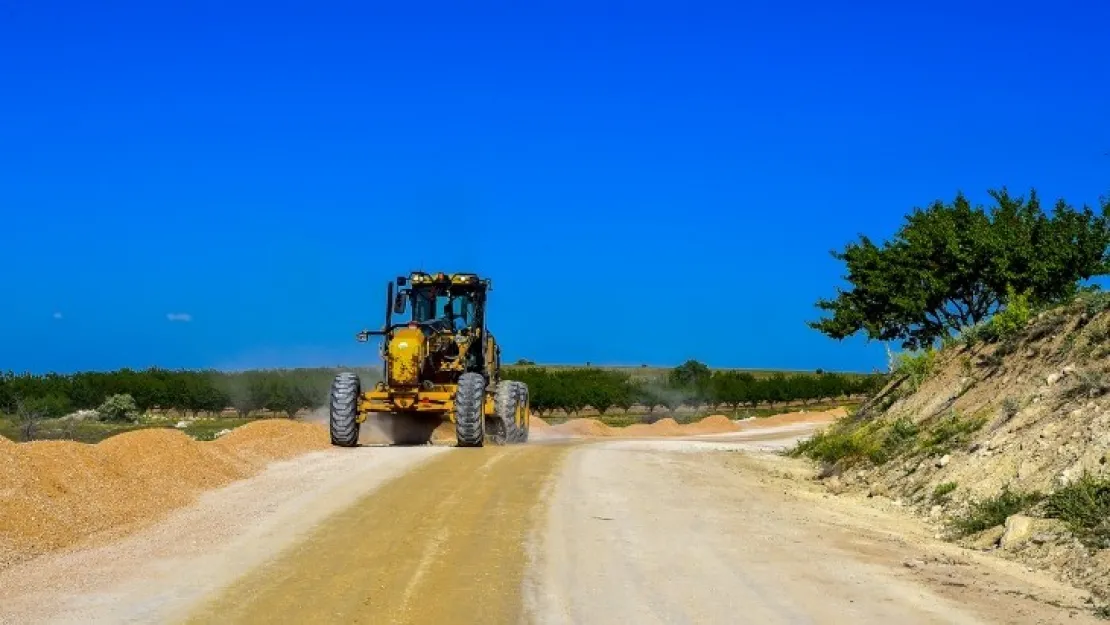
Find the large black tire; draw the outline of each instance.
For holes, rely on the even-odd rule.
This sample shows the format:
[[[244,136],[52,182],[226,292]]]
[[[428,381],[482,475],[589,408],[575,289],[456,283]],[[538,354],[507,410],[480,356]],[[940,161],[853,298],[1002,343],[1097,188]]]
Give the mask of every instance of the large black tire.
[[[513,383],[517,390],[518,400],[519,404],[523,407],[524,413],[523,425],[517,427],[516,435],[518,443],[525,443],[528,441],[530,429],[530,399],[529,390],[527,386],[524,382],[516,381]]]
[[[477,373],[468,372],[461,375],[459,379],[455,399],[455,416],[457,447],[480,447],[484,445],[485,427],[483,409],[486,383],[484,377]]]
[[[517,403],[517,390],[511,381],[502,381],[497,386],[494,400],[495,414],[490,424],[489,430],[491,440],[497,445],[504,445],[516,442],[517,436],[515,418]]]
[[[332,446],[353,447],[358,445],[360,425],[357,420],[358,412],[358,403],[361,393],[360,380],[357,374],[352,372],[341,372],[334,377],[330,394],[330,410],[329,427]]]
[[[526,442],[528,437],[528,424],[526,416],[522,424],[517,424],[517,411],[526,409],[528,400],[528,394],[527,386],[518,381],[503,381],[498,386],[495,396],[495,408],[496,414],[494,419],[495,433],[493,437],[495,444],[510,444]]]

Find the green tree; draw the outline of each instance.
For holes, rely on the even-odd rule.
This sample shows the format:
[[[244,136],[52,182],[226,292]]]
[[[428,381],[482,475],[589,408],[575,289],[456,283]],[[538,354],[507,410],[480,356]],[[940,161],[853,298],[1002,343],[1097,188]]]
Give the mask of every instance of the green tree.
[[[708,366],[696,360],[689,360],[681,365],[672,369],[669,375],[669,381],[672,387],[680,389],[707,389],[712,375],[711,371]]]
[[[1087,207],[1077,210],[1060,200],[1049,215],[1042,210],[1035,190],[1028,199],[1012,196],[1004,189],[991,191],[992,207],[973,206],[962,193],[949,203],[937,201],[926,208],[914,208],[893,238],[879,246],[865,236],[832,255],[846,265],[849,290],[840,290],[835,299],[818,299],[817,308],[832,314],[807,324],[832,338],[843,339],[861,332],[872,340],[901,341],[904,349],[918,349],[983,321],[1005,306],[1008,289],[1027,294],[1034,305],[1055,302],[1076,292],[1080,281],[1109,273],[1107,249],[1110,244],[1110,201],[1103,200],[1099,213]]]
[[[107,397],[104,401],[97,409],[100,419],[107,421],[126,421],[133,422],[138,419],[139,413],[136,403],[132,396],[127,394],[118,394]]]
[[[68,397],[55,392],[45,396],[29,398],[23,402],[24,409],[38,415],[42,418],[50,419],[61,417],[69,413],[71,409],[71,403]]]
[[[646,408],[649,414],[654,412],[655,408],[661,405],[661,401],[658,393],[650,382],[646,380],[639,380],[633,385],[632,392],[634,402]]]

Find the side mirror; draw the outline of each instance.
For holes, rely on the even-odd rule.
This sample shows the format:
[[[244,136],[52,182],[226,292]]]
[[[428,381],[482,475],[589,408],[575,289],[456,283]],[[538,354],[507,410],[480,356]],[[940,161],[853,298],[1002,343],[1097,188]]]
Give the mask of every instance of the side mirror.
[[[394,300],[393,309],[394,314],[403,314],[406,309],[407,299],[404,292],[398,292]]]
[[[367,342],[369,337],[369,331],[363,330],[356,335],[356,340],[361,343],[363,342]]]

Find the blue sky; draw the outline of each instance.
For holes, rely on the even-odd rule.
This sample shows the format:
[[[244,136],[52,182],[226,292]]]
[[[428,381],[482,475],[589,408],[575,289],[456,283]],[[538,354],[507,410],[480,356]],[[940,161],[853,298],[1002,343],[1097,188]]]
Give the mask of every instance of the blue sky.
[[[375,351],[352,341],[357,329],[379,326],[385,280],[414,268],[482,271],[495,281],[490,322],[510,360],[670,365],[694,357],[716,366],[871,369],[885,362],[881,345],[831,341],[805,326],[817,298],[833,294],[842,270],[828,254],[862,233],[886,238],[909,209],[963,190],[978,200],[994,185],[1092,204],[1110,189],[1110,66],[1103,29],[1110,15],[1107,3],[892,3],[618,3],[114,2],[96,3],[8,0],[0,3],[0,369],[64,371],[148,366],[229,368],[378,362]]]

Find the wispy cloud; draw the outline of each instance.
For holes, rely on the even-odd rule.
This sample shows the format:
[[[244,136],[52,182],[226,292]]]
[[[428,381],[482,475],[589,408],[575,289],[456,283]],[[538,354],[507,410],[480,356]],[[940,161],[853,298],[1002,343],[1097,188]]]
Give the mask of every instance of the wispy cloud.
[[[54,319],[59,320],[63,318],[63,314],[60,312],[56,312],[52,314],[53,318]]]
[[[168,321],[173,322],[189,322],[193,320],[191,314],[185,313],[168,313],[166,316]]]

